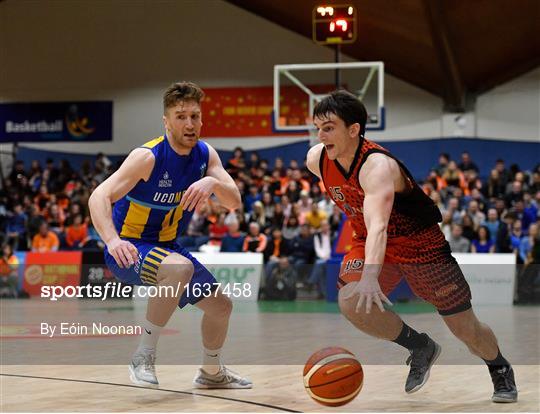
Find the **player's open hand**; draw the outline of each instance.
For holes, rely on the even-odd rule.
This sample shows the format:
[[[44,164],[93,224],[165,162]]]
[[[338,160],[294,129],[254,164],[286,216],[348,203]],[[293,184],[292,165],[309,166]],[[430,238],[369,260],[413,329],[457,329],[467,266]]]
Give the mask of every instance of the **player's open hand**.
[[[138,250],[133,244],[128,241],[117,238],[109,243],[107,246],[108,251],[114,258],[119,267],[124,268],[128,268],[138,261]]]
[[[358,295],[358,300],[355,311],[360,312],[365,302],[365,310],[368,315],[371,311],[373,302],[377,305],[381,312],[385,311],[383,304],[384,302],[391,306],[392,304],[382,291],[379,284],[377,277],[364,275],[357,285],[350,296]]]
[[[217,181],[214,177],[207,176],[191,184],[184,194],[180,202],[180,207],[184,210],[191,211],[198,208],[203,206],[212,194]]]

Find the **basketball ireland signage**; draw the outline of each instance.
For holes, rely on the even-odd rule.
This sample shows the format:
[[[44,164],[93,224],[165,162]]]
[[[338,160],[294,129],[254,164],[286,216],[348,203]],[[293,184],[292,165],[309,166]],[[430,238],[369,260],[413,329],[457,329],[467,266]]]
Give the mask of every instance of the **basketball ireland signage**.
[[[6,103],[0,104],[0,142],[37,142],[60,141],[78,142],[95,141],[112,141],[112,101],[86,101],[84,102],[64,102]]]

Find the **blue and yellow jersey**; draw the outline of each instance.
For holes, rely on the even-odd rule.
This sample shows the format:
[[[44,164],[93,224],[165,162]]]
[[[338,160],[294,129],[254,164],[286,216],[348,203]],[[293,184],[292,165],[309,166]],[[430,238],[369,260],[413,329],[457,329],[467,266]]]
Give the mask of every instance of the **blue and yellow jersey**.
[[[208,146],[200,140],[189,154],[184,156],[177,154],[170,145],[165,135],[161,136],[146,143],[141,147],[151,150],[155,157],[155,163],[152,173],[147,181],[140,180],[128,194],[114,204],[113,211],[113,222],[120,237],[125,238],[139,239],[150,242],[165,242],[174,241],[179,235],[185,231],[193,213],[180,209],[179,204],[182,196],[191,184],[205,176],[208,164],[209,156]]]

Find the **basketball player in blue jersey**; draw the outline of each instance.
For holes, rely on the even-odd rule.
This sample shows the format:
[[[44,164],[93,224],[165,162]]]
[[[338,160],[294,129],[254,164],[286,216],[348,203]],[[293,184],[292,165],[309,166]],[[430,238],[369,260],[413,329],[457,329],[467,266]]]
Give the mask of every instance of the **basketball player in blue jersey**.
[[[252,388],[252,382],[223,366],[220,359],[221,349],[226,337],[232,304],[229,298],[217,290],[213,275],[186,250],[174,241],[185,230],[195,209],[205,204],[213,193],[226,208],[235,209],[241,206],[240,194],[233,180],[224,169],[216,151],[209,145],[199,140],[202,123],[200,103],[205,93],[196,85],[187,81],[171,85],[164,94],[164,113],[163,120],[166,133],[133,150],[118,170],[99,186],[90,197],[89,206],[94,225],[106,244],[105,261],[118,278],[127,283],[169,287],[167,294],[149,298],[141,342],[133,356],[129,368],[131,381],[139,385],[158,387],[155,371],[155,359],[157,343],[161,332],[177,306],[181,308],[188,304],[195,305],[204,312],[202,322],[203,362],[194,379],[194,386],[198,388]]]

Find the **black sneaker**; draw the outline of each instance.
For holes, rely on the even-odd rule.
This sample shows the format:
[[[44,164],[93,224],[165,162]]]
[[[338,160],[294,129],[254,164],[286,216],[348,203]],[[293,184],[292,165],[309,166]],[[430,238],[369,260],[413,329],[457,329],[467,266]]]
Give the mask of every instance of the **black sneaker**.
[[[434,341],[425,334],[421,334],[426,336],[428,341],[427,345],[421,348],[416,348],[410,351],[412,353],[407,360],[406,363],[411,366],[410,371],[405,384],[405,391],[408,393],[413,393],[422,388],[429,378],[430,369],[439,356],[442,348]]]
[[[518,393],[514,377],[514,373],[512,367],[508,365],[509,366],[502,366],[495,368],[497,369],[490,370],[490,373],[494,387],[494,392],[491,400],[496,403],[506,403],[517,402]]]

